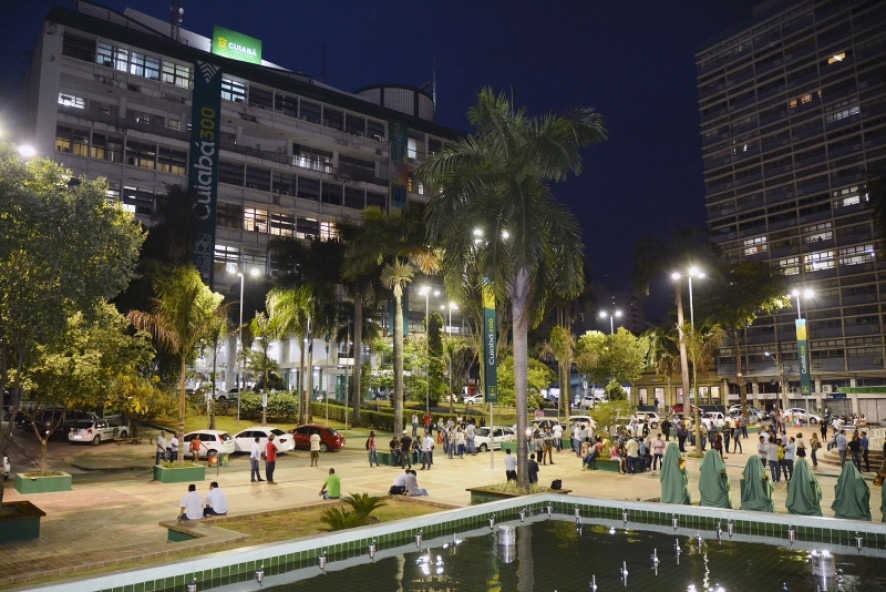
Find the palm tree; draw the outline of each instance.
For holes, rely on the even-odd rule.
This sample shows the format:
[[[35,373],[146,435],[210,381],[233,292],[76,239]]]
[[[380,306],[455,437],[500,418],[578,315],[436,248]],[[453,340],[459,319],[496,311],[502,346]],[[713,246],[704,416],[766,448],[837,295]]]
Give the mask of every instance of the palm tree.
[[[136,328],[150,331],[161,346],[178,358],[180,365],[178,438],[182,441],[185,427],[186,409],[186,399],[185,388],[187,363],[195,353],[200,342],[211,338],[219,323],[219,318],[227,318],[226,306],[222,305],[224,296],[211,291],[203,282],[199,274],[193,266],[179,266],[156,278],[154,285],[155,296],[153,311],[149,313],[136,310],[129,312],[128,317]],[[183,466],[184,454],[179,459],[179,465]]]
[[[444,338],[443,343],[443,356],[448,369],[449,385],[449,414],[454,413],[453,401],[453,396],[457,396],[454,387],[454,380],[458,369],[459,373],[462,377],[476,357],[476,351],[468,341],[464,337],[460,336],[456,337],[449,336]],[[461,392],[460,387],[457,391]]]
[[[291,335],[296,335],[299,341],[300,360],[298,392],[299,402],[299,422],[302,423],[305,418],[302,409],[306,409],[307,418],[310,419],[310,391],[305,388],[305,361],[306,345],[311,338],[311,324],[314,311],[313,290],[310,285],[305,284],[294,288],[275,287],[268,292],[266,299],[266,306],[269,322],[269,333],[277,339],[283,339]]]
[[[266,393],[269,388],[270,359],[268,353],[273,335],[273,331],[268,314],[262,311],[257,313],[249,324],[250,332],[258,342],[262,353],[260,370],[263,377],[263,389]],[[262,404],[262,427],[267,425],[266,406]]]
[[[570,396],[569,390],[571,369],[575,352],[576,338],[567,327],[556,325],[551,331],[546,347],[555,358],[557,362],[560,385],[560,393],[558,401],[558,415],[568,416]]]
[[[427,160],[418,170],[417,178],[440,192],[429,204],[427,216],[431,244],[442,248],[447,291],[460,302],[466,302],[463,278],[474,259],[485,282],[491,284],[498,302],[510,301],[513,339],[518,440],[524,443],[527,414],[528,329],[539,317],[551,292],[576,297],[583,287],[583,248],[579,226],[574,217],[557,203],[547,183],[564,180],[571,174],[582,171],[581,147],[605,139],[605,129],[600,115],[590,108],[580,108],[566,115],[529,118],[523,109],[515,110],[507,96],[483,88],[468,115],[477,132],[450,145]],[[519,487],[527,487],[527,464],[526,445],[518,445]],[[484,231],[483,245],[474,249],[474,227]]]
[[[679,337],[674,326],[666,325],[651,328],[643,333],[650,345],[649,349],[648,364],[659,375],[663,375],[667,381],[667,388],[666,393],[671,393],[673,376],[679,374],[681,369],[681,358],[679,352]],[[673,403],[666,398],[661,403],[666,406]]]
[[[396,259],[391,263],[384,266],[381,275],[381,283],[393,292],[395,303],[395,308],[393,332],[394,378],[394,434],[399,436],[403,427],[403,403],[404,397],[403,368],[404,364],[403,347],[403,322],[402,299],[404,287],[412,281],[414,274],[413,268],[407,263],[403,263]]]

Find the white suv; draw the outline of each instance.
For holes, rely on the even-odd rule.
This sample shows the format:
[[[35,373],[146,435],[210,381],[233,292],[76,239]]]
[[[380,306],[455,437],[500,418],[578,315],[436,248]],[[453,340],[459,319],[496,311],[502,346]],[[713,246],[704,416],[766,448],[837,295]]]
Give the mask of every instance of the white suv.
[[[661,420],[659,416],[656,412],[652,411],[637,411],[635,415],[635,419],[641,421],[645,420],[651,429],[658,429],[660,424]]]

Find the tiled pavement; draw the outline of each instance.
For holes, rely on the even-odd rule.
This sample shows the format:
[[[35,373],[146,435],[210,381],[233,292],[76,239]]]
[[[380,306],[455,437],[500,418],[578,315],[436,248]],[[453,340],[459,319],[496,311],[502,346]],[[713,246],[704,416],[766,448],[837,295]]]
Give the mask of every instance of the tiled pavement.
[[[223,547],[225,542],[196,540],[185,543],[166,543],[166,532],[158,523],[176,517],[179,503],[186,490],[186,484],[162,484],[151,480],[151,445],[106,444],[100,447],[72,447],[64,449],[53,468],[74,470],[74,491],[31,495],[27,497],[46,512],[39,541],[0,545],[0,589],[23,587],[34,578],[54,574],[74,578],[85,569],[122,561],[137,563],[159,556],[172,557],[188,547],[214,545]],[[310,468],[306,451],[283,455],[277,464],[277,485],[249,482],[248,460],[235,457],[229,466],[207,471],[206,482],[198,484],[198,491],[205,495],[209,482],[216,479],[227,493],[233,514],[291,508],[319,502],[318,492],[330,466],[334,466],[342,478],[343,493],[362,492],[384,496],[398,470],[390,467],[369,468],[361,440],[349,440],[348,450],[321,455],[320,467]],[[660,496],[658,474],[621,475],[602,471],[581,471],[579,460],[570,452],[555,453],[555,464],[541,467],[540,481],[545,484],[558,477],[576,495],[613,499],[650,500]],[[469,505],[468,487],[504,481],[503,454],[497,451],[491,463],[490,453],[450,460],[438,452],[432,471],[418,471],[420,484],[431,492],[431,500],[452,506]],[[725,462],[731,478],[733,504],[738,506],[740,474],[747,460],[747,453],[728,455]],[[829,516],[837,469],[823,468],[818,474],[823,493],[822,509]],[[688,459],[692,500],[698,500],[698,460]],[[776,511],[785,512],[786,486],[780,484],[775,493]],[[879,489],[871,491],[873,520],[881,519]],[[5,501],[24,499],[8,482]],[[106,470],[102,476],[82,470],[98,466]],[[750,439],[744,449],[756,453]]]

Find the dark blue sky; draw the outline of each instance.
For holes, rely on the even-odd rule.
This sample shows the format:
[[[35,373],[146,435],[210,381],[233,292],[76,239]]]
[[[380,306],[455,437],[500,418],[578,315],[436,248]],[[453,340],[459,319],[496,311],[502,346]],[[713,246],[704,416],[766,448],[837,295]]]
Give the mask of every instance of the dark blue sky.
[[[434,58],[437,72],[438,122],[468,132],[465,113],[483,85],[514,93],[516,104],[535,114],[591,105],[605,116],[610,140],[587,151],[584,174],[554,188],[557,196],[571,208],[583,226],[593,281],[629,290],[634,241],[646,235],[666,239],[682,228],[705,225],[694,57],[699,43],[752,17],[752,0],[497,1],[433,0],[184,0],[184,28],[210,37],[213,23],[262,39],[264,58],[347,90],[382,82],[420,86],[431,79]],[[53,4],[72,7],[74,0],[2,0],[2,14],[7,25],[0,51],[0,101],[0,118],[9,119],[9,95],[18,87],[43,18]],[[128,6],[168,21],[170,0],[105,0],[102,4],[120,10]]]

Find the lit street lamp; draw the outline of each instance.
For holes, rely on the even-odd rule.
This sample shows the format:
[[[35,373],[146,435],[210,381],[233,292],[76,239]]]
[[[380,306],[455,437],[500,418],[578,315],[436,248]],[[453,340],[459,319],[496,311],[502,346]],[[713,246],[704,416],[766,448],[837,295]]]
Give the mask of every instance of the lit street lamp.
[[[802,290],[794,288],[791,293],[791,296],[796,299],[797,305],[797,319],[800,320],[802,319],[801,310],[801,296],[804,298],[810,298],[814,295],[814,291],[808,288]]]
[[[440,295],[440,291],[427,286],[420,287],[419,294],[425,296],[425,348],[426,370],[425,374],[426,384],[426,414],[429,414],[429,298],[432,292],[435,297]]]
[[[801,312],[801,297],[806,298],[811,298],[814,294],[813,290],[808,288],[800,289],[794,288],[791,293],[791,296],[796,299],[797,307],[797,324],[798,359],[801,387],[800,386],[801,394],[806,403],[807,418],[809,413],[809,407],[808,398],[811,394],[811,356],[808,345],[808,328],[807,323],[803,320]]]
[[[238,338],[237,353],[238,376],[239,378],[237,386],[238,390],[237,399],[238,403],[237,414],[237,425],[239,425],[240,415],[240,398],[245,385],[243,381],[243,367],[242,352],[243,348],[242,333],[243,324],[244,302],[245,274],[236,267],[227,271],[239,277],[240,283],[239,316],[239,322],[237,334]],[[253,268],[248,274],[255,276],[258,275],[259,271]]]
[[[780,387],[782,410],[784,414],[789,407],[785,368],[778,354],[779,353],[764,352],[764,356],[772,358],[776,365],[776,369],[780,376]]]
[[[614,334],[614,318],[619,318],[622,316],[622,312],[620,310],[616,310],[611,313],[605,311],[601,311],[598,316],[599,318],[603,319],[608,317],[610,321],[610,334]]]
[[[695,451],[697,455],[701,456],[700,403],[700,398],[697,394],[697,370],[696,363],[693,363],[692,382],[690,386],[690,405],[692,405],[694,393],[695,407],[694,415]],[[691,265],[685,275],[678,272],[672,272],[672,279],[678,282],[685,276],[688,282],[690,315],[690,329],[694,334],[694,308],[692,282],[692,277],[704,278],[705,274],[696,267]],[[686,346],[685,333],[682,326],[683,321],[682,304],[679,287],[678,288],[677,295],[679,332],[680,336],[680,345],[681,365],[686,369]]]

